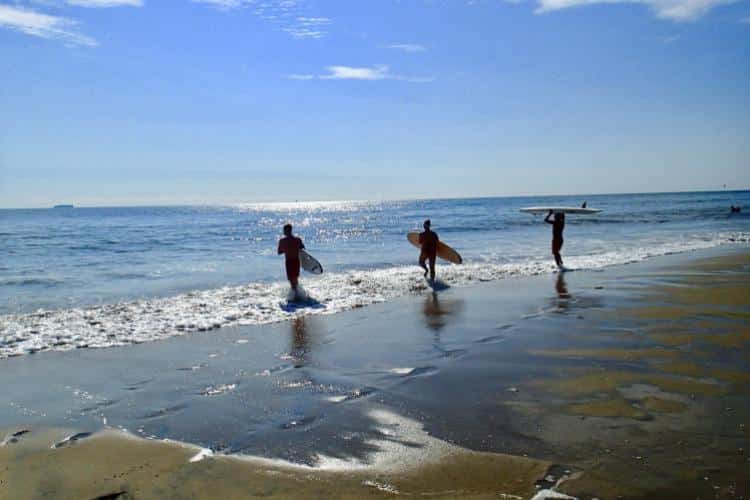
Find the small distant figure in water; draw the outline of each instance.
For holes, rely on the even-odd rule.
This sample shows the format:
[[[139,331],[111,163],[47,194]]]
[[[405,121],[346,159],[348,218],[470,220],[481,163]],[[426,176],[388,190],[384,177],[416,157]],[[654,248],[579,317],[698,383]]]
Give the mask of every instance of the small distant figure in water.
[[[427,277],[429,271],[430,279],[433,281],[435,280],[435,263],[439,239],[438,234],[431,230],[431,222],[429,219],[424,221],[423,226],[425,230],[419,234],[419,242],[421,246],[421,251],[419,259],[419,264],[424,270],[424,276]],[[425,262],[429,260],[429,270]]]
[[[553,226],[552,253],[555,259],[558,268],[563,268],[563,262],[560,253],[560,251],[563,245],[563,233],[565,225],[565,217],[564,213],[554,213],[554,220],[550,220],[553,214],[553,210],[550,210],[544,221]]]
[[[285,254],[286,273],[292,289],[296,292],[298,285],[298,280],[300,272],[300,261],[299,256],[300,250],[305,248],[304,244],[301,238],[297,237],[292,234],[292,224],[287,224],[283,227],[284,237],[279,240],[278,249],[278,255]]]
[[[587,209],[587,201],[584,201],[582,205],[581,204],[581,208],[585,209],[586,207]]]
[[[735,206],[733,205],[730,207],[731,213],[740,213],[741,211],[741,207],[739,206]]]

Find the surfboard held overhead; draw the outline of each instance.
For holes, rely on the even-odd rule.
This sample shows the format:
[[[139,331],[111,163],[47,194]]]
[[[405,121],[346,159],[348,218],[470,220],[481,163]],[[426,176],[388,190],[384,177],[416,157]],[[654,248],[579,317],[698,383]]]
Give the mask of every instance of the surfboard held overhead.
[[[554,213],[577,214],[585,215],[588,214],[596,214],[602,212],[602,210],[598,209],[575,207],[555,206],[545,207],[539,206],[541,207],[529,207],[521,208],[519,212],[533,214],[546,214],[551,211]]]
[[[457,264],[461,264],[463,260],[460,254],[455,250],[441,241],[438,243],[437,256],[442,259]],[[415,232],[409,232],[407,235],[407,239],[414,247],[421,248],[419,241],[419,233]]]

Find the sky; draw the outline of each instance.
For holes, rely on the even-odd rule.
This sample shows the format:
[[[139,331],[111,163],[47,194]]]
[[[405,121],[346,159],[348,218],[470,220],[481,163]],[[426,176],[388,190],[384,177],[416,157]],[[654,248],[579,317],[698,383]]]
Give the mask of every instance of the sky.
[[[260,201],[380,199],[669,191],[750,188],[750,0],[14,0],[0,0],[0,207],[42,207],[60,203],[81,205],[226,204]]]

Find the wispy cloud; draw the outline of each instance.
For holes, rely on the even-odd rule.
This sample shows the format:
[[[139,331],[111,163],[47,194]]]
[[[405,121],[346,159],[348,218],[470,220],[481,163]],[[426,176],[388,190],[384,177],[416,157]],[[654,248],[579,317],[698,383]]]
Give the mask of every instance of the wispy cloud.
[[[75,31],[77,22],[67,18],[45,14],[34,10],[6,5],[0,5],[0,27],[12,30],[36,37],[61,41],[69,45],[80,46],[97,46],[96,40]]]
[[[67,4],[81,7],[96,8],[106,8],[128,6],[139,7],[143,5],[143,0],[66,0]]]
[[[214,7],[218,8],[222,10],[231,10],[246,6],[254,3],[254,0],[193,0],[194,3],[198,3],[207,4]]]
[[[367,81],[390,80],[397,80],[415,83],[426,83],[435,80],[431,77],[419,77],[407,76],[391,73],[389,66],[385,65],[377,65],[369,67],[357,67],[337,65],[335,66],[328,66],[326,69],[327,73],[321,74],[297,74],[287,75],[287,78],[295,80],[358,80]]]
[[[600,4],[632,3],[641,4],[649,7],[658,18],[666,19],[678,22],[692,21],[698,19],[712,9],[718,6],[733,3],[739,0],[538,0],[537,13],[544,13],[569,8]]]
[[[658,38],[664,43],[673,43],[681,39],[681,35],[672,35],[668,36],[664,36]]]
[[[418,44],[406,43],[395,43],[381,46],[382,48],[389,49],[398,50],[411,53],[426,51],[426,47],[422,45]]]
[[[297,39],[318,39],[327,35],[326,27],[332,23],[331,19],[326,17],[310,15],[305,0],[267,0],[263,1],[249,0],[191,0],[196,3],[206,4],[222,11],[231,11],[243,8],[250,8],[257,17],[275,26],[280,30]]]
[[[282,30],[291,35],[292,37],[300,39],[307,38],[320,38],[326,35],[327,33],[323,28],[331,23],[331,19],[324,17],[310,17],[300,16]]]

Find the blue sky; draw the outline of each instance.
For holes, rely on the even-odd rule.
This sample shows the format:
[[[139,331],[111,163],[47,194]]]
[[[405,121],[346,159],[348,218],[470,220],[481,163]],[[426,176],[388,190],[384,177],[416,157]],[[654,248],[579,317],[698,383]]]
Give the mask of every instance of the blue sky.
[[[750,187],[750,2],[719,0],[519,0],[361,0],[357,1],[297,0],[0,0],[0,207],[27,207],[66,203],[89,205],[216,203],[306,199],[363,199],[686,190]]]

